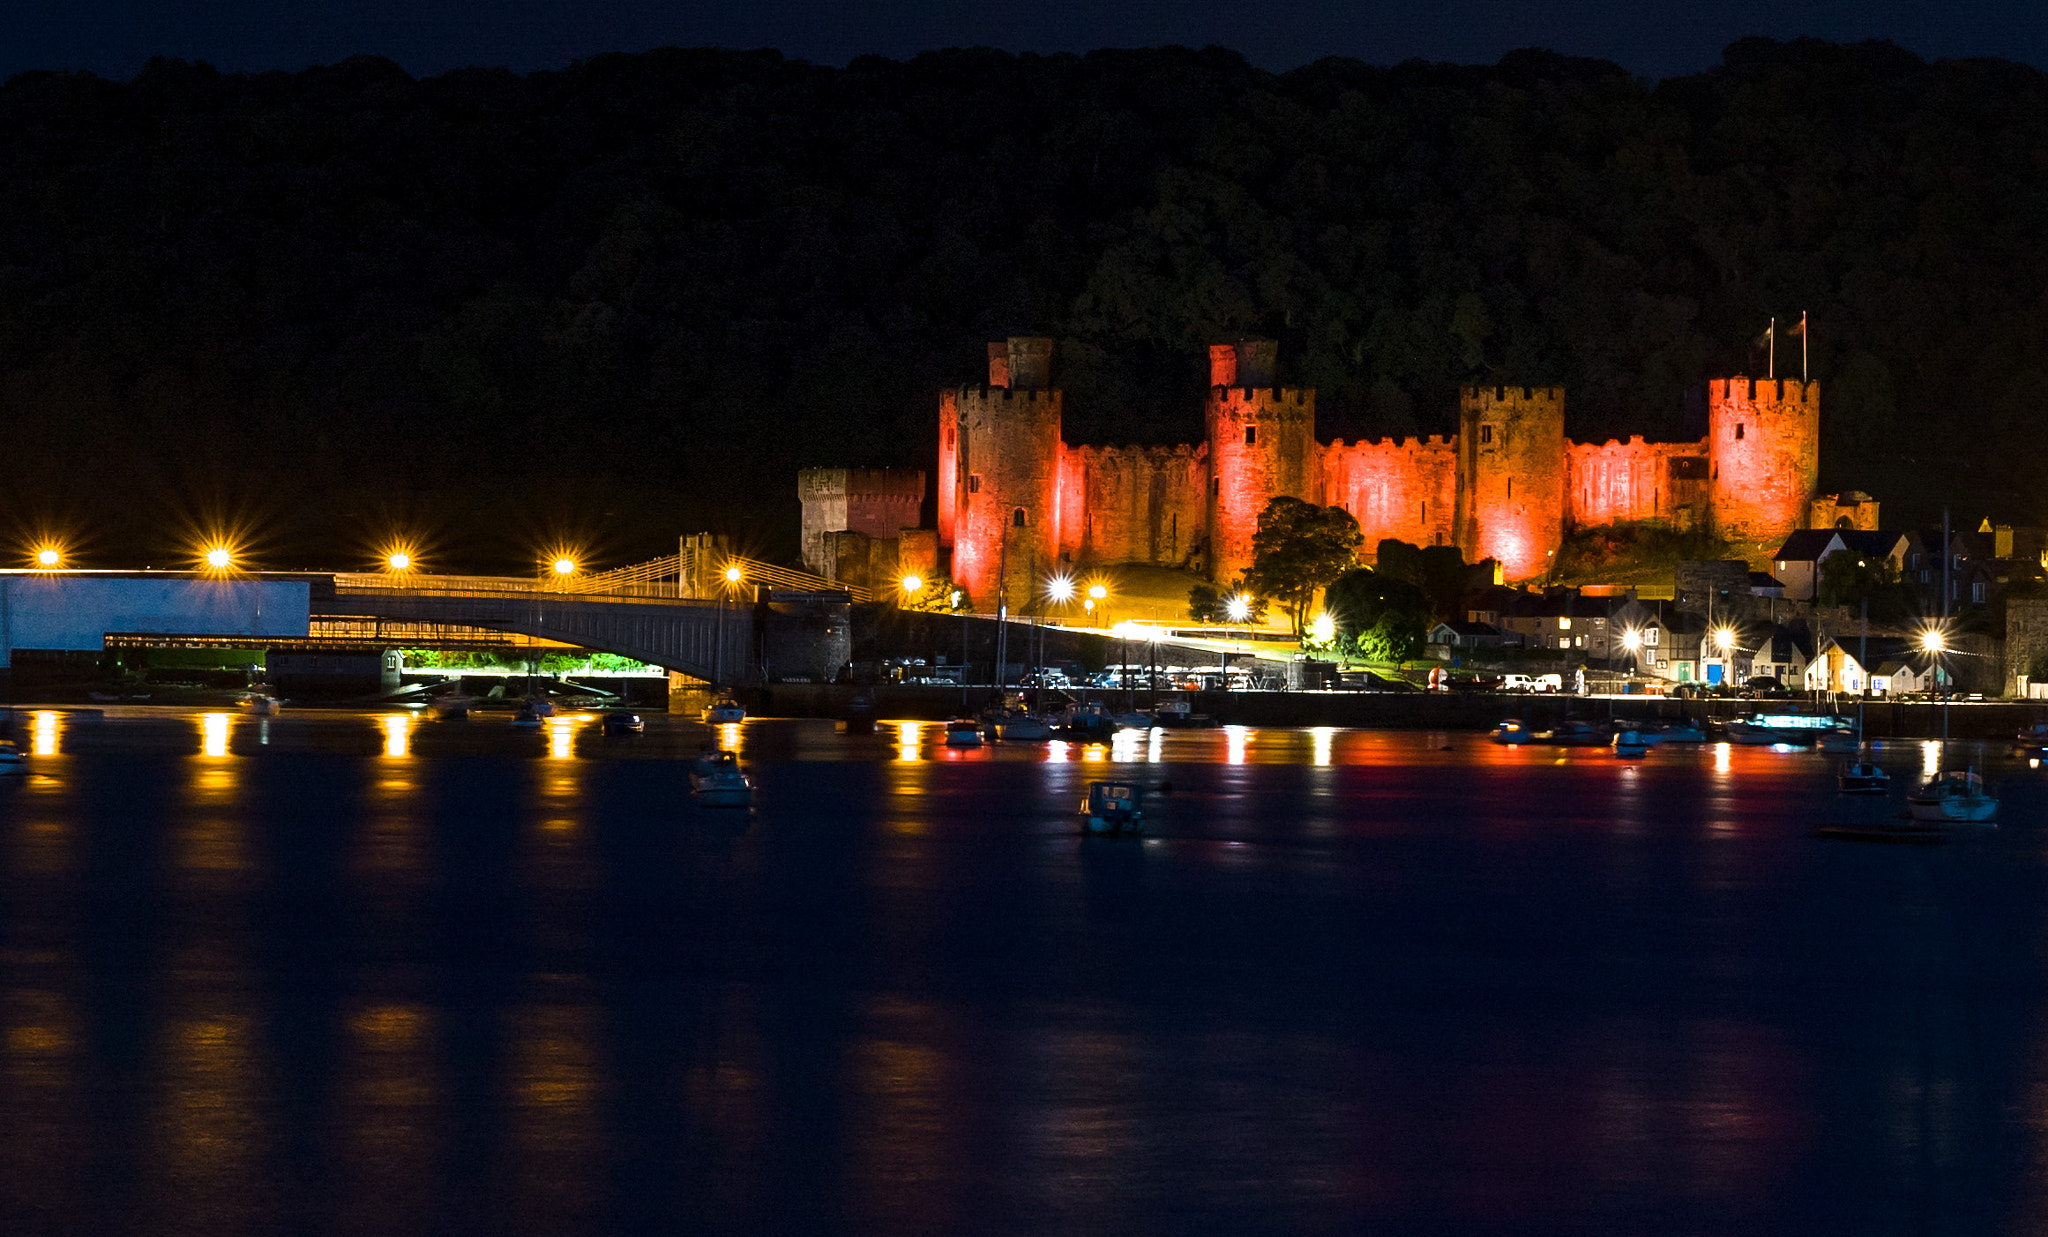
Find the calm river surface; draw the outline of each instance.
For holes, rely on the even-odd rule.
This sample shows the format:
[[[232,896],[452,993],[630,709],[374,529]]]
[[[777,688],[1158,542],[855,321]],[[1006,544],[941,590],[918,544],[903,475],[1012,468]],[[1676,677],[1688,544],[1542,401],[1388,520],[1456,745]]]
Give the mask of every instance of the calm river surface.
[[[1943,849],[1816,841],[1810,828],[1896,809],[1837,798],[1828,757],[1721,747],[1659,751],[1637,766],[1591,751],[1496,747],[1475,736],[1316,730],[1156,732],[1107,745],[945,751],[930,724],[847,738],[823,722],[751,722],[727,732],[762,787],[752,815],[694,808],[684,770],[708,731],[660,716],[643,736],[605,739],[587,716],[520,734],[499,718],[296,712],[273,718],[144,709],[16,714],[35,772],[0,782],[0,1232],[37,1233],[1656,1233],[1978,1233],[2048,1229],[2048,829],[2045,775],[1978,748],[2005,794],[2005,824]],[[1071,815],[1089,780],[1114,773],[1170,786],[1143,841],[1077,838]],[[1882,751],[1900,783],[1930,759],[1915,743]]]

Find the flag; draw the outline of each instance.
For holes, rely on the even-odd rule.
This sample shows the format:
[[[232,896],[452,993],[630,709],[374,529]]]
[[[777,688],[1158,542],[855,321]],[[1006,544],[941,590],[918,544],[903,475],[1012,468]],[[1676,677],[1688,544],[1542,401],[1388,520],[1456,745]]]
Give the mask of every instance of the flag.
[[[1771,346],[1774,329],[1774,323],[1752,341],[1752,348],[1766,348]]]
[[[1788,337],[1804,338],[1806,334],[1806,322],[1803,314],[1799,323],[1788,328],[1786,333]]]

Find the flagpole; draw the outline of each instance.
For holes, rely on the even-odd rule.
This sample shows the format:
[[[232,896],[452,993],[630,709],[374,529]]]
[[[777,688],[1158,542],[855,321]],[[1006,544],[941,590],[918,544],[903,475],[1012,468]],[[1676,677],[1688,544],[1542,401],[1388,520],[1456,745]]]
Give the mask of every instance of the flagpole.
[[[1767,332],[1768,356],[1768,372],[1767,377],[1771,380],[1775,380],[1775,317],[1771,316]]]
[[[1810,335],[1808,325],[1807,311],[1802,310],[1801,323],[1802,361],[1802,383],[1809,381],[1809,363]]]

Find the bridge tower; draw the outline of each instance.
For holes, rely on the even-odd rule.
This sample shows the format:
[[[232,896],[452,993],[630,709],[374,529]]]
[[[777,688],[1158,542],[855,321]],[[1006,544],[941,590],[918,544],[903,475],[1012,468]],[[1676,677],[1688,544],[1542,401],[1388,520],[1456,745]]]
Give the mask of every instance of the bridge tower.
[[[1545,573],[1562,541],[1565,488],[1564,390],[1560,387],[1466,387],[1461,389],[1454,538],[1470,560],[1497,559],[1508,580],[1530,579]]]
[[[953,491],[951,506],[952,576],[978,610],[990,611],[1003,604],[1016,613],[1031,605],[1044,580],[1057,566],[1059,537],[1058,480],[1063,394],[1050,384],[1051,338],[1014,337],[989,346],[989,379],[986,386],[966,386],[950,393],[941,410],[941,453],[950,433],[954,445],[952,466],[940,465],[942,488],[950,471]],[[947,535],[942,498],[942,537]]]
[[[1252,546],[1260,513],[1272,498],[1285,496],[1320,502],[1321,458],[1315,435],[1315,391],[1311,388],[1282,388],[1277,385],[1277,342],[1269,340],[1252,340],[1210,346],[1211,381],[1205,407],[1209,469],[1208,533],[1210,578],[1225,585],[1252,564]]]

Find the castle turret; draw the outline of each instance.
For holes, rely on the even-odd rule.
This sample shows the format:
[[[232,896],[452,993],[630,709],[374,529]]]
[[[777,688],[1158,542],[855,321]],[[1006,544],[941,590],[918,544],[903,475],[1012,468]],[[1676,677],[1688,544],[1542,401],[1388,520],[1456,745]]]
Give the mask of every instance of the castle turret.
[[[1562,539],[1567,465],[1564,434],[1564,392],[1562,388],[1468,387],[1461,389],[1457,495],[1456,540],[1469,559],[1497,558],[1507,580],[1530,579],[1546,572]]]
[[[1803,526],[1818,480],[1819,383],[1736,377],[1709,382],[1709,428],[1710,510],[1715,533],[1731,541],[1776,542]]]
[[[1251,565],[1253,540],[1260,512],[1273,497],[1287,496],[1320,502],[1320,449],[1315,438],[1314,389],[1276,387],[1277,344],[1266,339],[1211,347],[1211,385],[1205,410],[1208,433],[1210,574],[1217,582],[1227,582]]]
[[[1059,528],[1058,487],[1062,404],[1060,392],[1050,388],[1051,339],[1018,337],[990,346],[990,384],[952,392],[953,425],[947,426],[946,403],[941,408],[941,451],[943,456],[949,428],[953,433],[952,574],[977,609],[992,610],[1003,603],[1016,610],[1029,605],[1040,582],[1056,567]],[[942,486],[948,470],[941,465]]]

